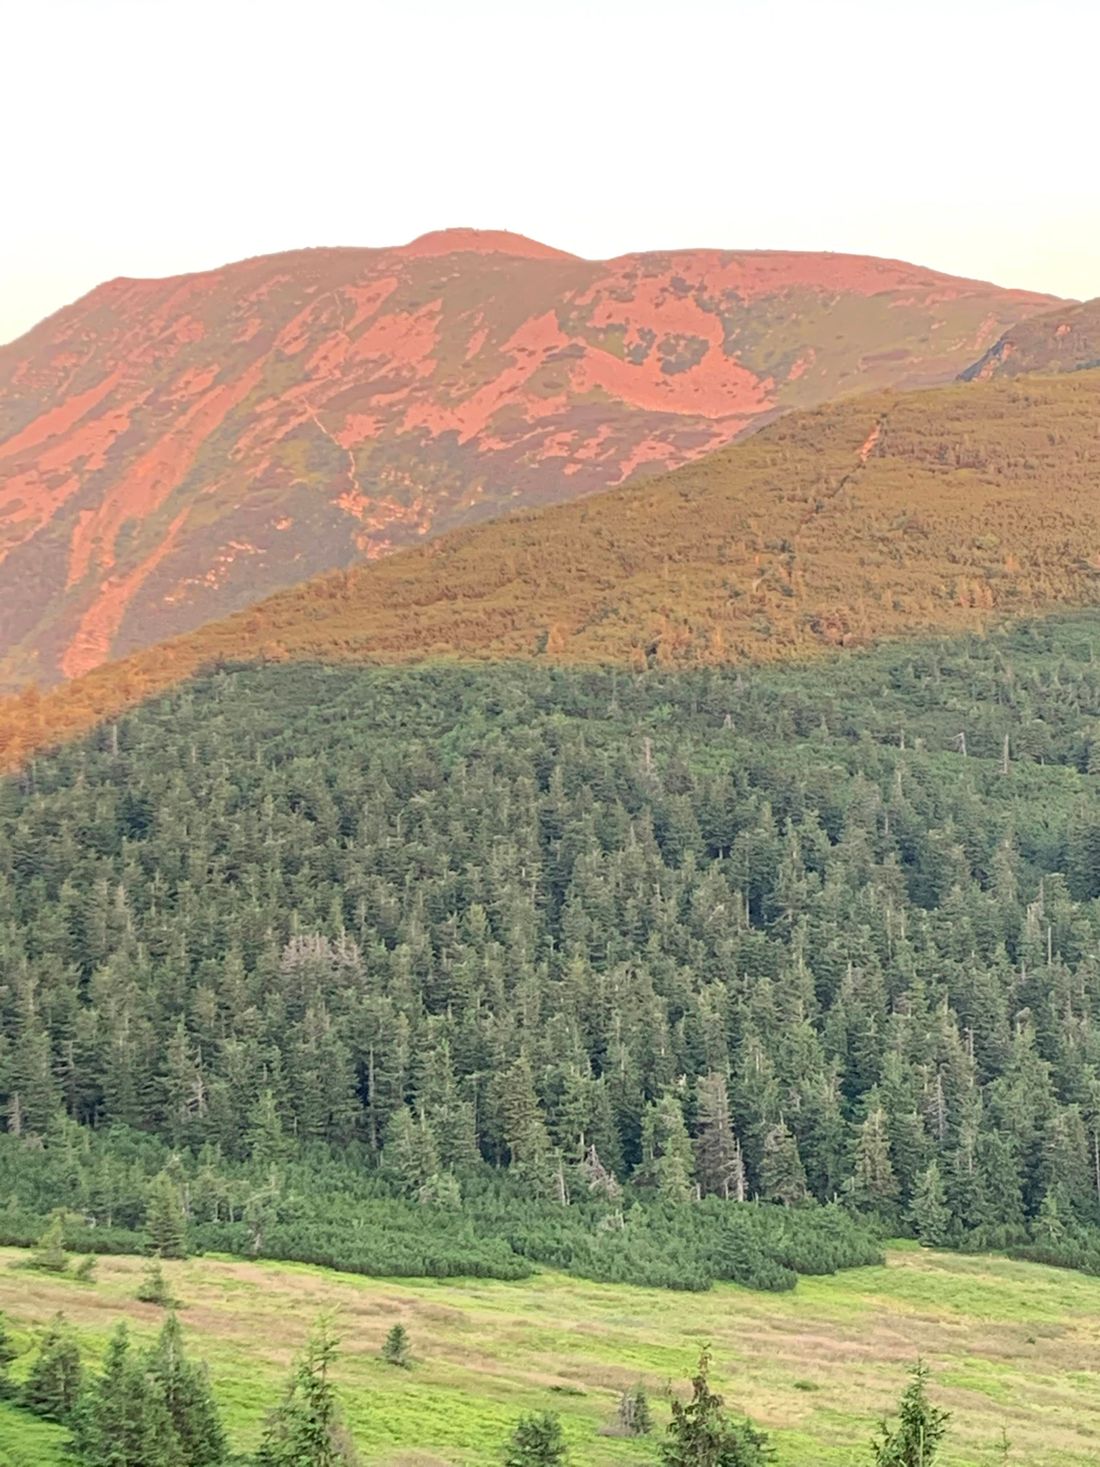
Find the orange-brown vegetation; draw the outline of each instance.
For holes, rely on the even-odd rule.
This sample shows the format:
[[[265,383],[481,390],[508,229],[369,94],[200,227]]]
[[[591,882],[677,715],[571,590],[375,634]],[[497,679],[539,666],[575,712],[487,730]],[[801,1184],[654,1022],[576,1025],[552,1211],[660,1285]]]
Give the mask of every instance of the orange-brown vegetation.
[[[899,262],[831,254],[689,250],[590,262],[506,233],[449,229],[394,250],[317,249],[247,261],[170,281],[110,281],[0,352],[0,689],[54,681],[193,628],[322,571],[354,564],[511,509],[572,499],[702,456],[776,414],[854,391],[949,381],[1019,318],[1050,307],[1050,298],[954,278]]]
[[[1038,372],[1061,372],[1087,370],[1100,366],[1100,298],[1081,303],[1066,302],[1055,309],[1021,321],[1000,337],[987,353],[962,374],[964,380],[986,380],[995,376],[1016,376]]]
[[[572,504],[514,515],[359,568],[315,579],[220,622],[105,667],[48,693],[29,692],[0,704],[0,749],[6,764],[80,732],[220,659],[316,659],[533,658],[646,666],[798,658],[899,634],[979,628],[993,618],[1100,603],[1100,379],[1100,371],[864,397],[780,420],[750,439],[669,474]]]

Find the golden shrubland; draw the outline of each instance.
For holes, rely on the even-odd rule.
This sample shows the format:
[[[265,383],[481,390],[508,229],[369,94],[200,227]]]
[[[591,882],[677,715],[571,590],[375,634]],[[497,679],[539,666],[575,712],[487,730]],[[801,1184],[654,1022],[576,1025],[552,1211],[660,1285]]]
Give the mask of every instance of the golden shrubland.
[[[441,657],[620,663],[634,668],[801,658],[903,634],[974,629],[996,619],[1100,602],[1100,370],[1059,377],[998,380],[915,392],[873,394],[779,420],[753,437],[672,473],[562,506],[509,516],[357,568],[316,578],[222,621],[104,667],[45,694],[32,690],[0,702],[0,756],[9,766],[36,749],[63,741],[218,660],[295,659],[399,661]]]

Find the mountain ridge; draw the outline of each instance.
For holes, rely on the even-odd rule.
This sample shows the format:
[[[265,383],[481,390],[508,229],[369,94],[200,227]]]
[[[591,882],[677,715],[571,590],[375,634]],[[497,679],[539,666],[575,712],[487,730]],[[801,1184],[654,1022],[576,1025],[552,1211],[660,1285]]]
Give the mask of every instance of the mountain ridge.
[[[1063,372],[1087,370],[1100,366],[1100,298],[1080,302],[1064,302],[1055,310],[1041,313],[1013,326],[976,362],[959,375],[963,381],[984,381],[996,376],[1016,376],[1040,372]]]
[[[314,579],[187,635],[96,670],[43,696],[32,692],[0,702],[0,756],[10,765],[35,749],[71,737],[218,660],[413,661],[438,658],[554,660],[642,668],[802,659],[895,636],[980,629],[997,619],[1100,604],[1100,505],[1094,487],[1100,456],[1100,371],[868,395],[780,418],[757,434],[677,470],[570,504],[517,512],[494,522],[462,529],[380,561]]]
[[[451,229],[388,250],[320,246],[161,281],[109,281],[0,351],[0,683],[49,682],[194,627],[320,571],[344,567],[510,508],[574,498],[697,458],[781,412],[852,391],[951,379],[1017,317],[1049,307],[1050,299],[868,257],[773,251],[668,251],[588,262],[506,232]]]

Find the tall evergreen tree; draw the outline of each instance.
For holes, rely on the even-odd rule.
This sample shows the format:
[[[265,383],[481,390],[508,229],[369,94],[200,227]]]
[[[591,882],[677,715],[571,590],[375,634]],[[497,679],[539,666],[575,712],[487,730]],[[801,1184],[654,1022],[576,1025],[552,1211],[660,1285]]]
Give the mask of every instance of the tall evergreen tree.
[[[648,1108],[643,1119],[642,1162],[637,1177],[643,1184],[654,1187],[662,1198],[675,1202],[689,1201],[694,1195],[694,1157],[680,1101],[671,1090]]]
[[[808,1196],[807,1182],[796,1139],[782,1120],[767,1130],[764,1140],[760,1168],[760,1190],[765,1198],[790,1206],[804,1202]]]
[[[178,1184],[167,1171],[162,1171],[153,1180],[148,1188],[145,1226],[154,1250],[162,1257],[176,1259],[186,1257],[188,1252],[188,1234],[187,1219]]]
[[[111,1336],[102,1371],[83,1394],[73,1417],[74,1448],[81,1467],[180,1467],[183,1460],[177,1435],[160,1386],[145,1369],[144,1361],[132,1351],[126,1326],[122,1323]]]
[[[179,1457],[184,1467],[220,1467],[227,1459],[227,1443],[205,1367],[189,1360],[184,1353],[181,1328],[176,1314],[172,1311],[166,1319],[148,1362],[149,1373],[159,1387],[179,1445]]]
[[[267,1421],[256,1460],[258,1467],[354,1467],[358,1460],[354,1445],[343,1424],[330,1369],[337,1357],[337,1344],[323,1323],[315,1332],[295,1368],[285,1399]]]
[[[926,1247],[942,1247],[948,1242],[951,1233],[952,1215],[938,1164],[934,1159],[918,1177],[910,1210],[910,1219],[921,1244]]]
[[[61,1422],[70,1422],[83,1388],[84,1375],[79,1348],[75,1339],[66,1326],[62,1314],[57,1314],[43,1338],[37,1355],[19,1393],[20,1403],[38,1415]]]
[[[746,1183],[741,1149],[733,1129],[726,1080],[722,1074],[712,1073],[699,1079],[697,1090],[696,1170],[702,1193],[740,1201],[745,1200]]]

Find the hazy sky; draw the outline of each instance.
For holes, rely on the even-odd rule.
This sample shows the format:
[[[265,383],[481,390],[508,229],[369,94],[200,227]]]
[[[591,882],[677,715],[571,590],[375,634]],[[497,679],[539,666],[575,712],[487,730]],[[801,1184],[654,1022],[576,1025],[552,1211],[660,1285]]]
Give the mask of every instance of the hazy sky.
[[[897,256],[944,270],[1067,295],[1100,295],[1100,167],[1097,162],[1096,58],[1100,52],[1100,0],[507,0],[390,0],[216,0],[0,0],[0,342],[111,276],[175,274],[292,246],[397,244],[433,228],[458,225],[512,229],[589,257],[677,245],[827,249]]]

